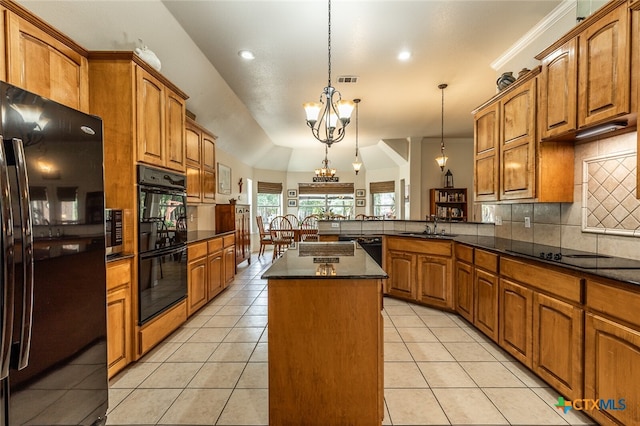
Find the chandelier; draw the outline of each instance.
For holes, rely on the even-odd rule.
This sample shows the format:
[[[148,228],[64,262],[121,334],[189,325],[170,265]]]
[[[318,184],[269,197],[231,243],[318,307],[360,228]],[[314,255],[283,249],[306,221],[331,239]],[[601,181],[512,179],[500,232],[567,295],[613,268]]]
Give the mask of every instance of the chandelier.
[[[355,159],[352,165],[354,169],[356,175],[357,175],[361,168],[362,164],[361,160],[359,158],[358,141],[358,128],[359,104],[361,100],[362,99],[354,99],[353,102],[355,103],[356,115],[356,130],[355,143],[356,147],[355,154]]]
[[[328,3],[328,85],[323,90],[320,96],[319,102],[311,102],[303,104],[306,114],[306,119],[307,125],[311,128],[313,136],[319,141],[329,146],[344,139],[346,126],[349,124],[352,111],[354,107],[354,103],[350,101],[342,101],[340,92],[335,89],[331,84],[331,0]]]
[[[448,159],[444,152],[445,148],[444,141],[444,90],[449,86],[446,84],[441,84],[437,86],[441,90],[442,94],[441,109],[441,147],[440,145],[441,155],[435,160],[443,173]]]
[[[323,166],[320,168],[315,169],[315,173],[316,177],[321,178],[333,178],[336,173],[336,168],[329,168],[329,161],[327,157],[328,151],[328,145],[325,145],[325,157],[322,162]]]

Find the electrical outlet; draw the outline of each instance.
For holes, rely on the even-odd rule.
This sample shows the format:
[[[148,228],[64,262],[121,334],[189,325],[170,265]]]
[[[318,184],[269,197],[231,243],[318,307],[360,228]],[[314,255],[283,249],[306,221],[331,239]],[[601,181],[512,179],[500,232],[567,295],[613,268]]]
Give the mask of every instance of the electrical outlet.
[[[526,228],[530,228],[531,226],[531,224],[530,217],[524,217],[524,227]]]
[[[334,228],[339,228],[340,226],[340,224],[338,223],[331,223],[331,227]]]
[[[495,225],[500,226],[502,225],[502,217],[500,216],[495,216]]]
[[[194,216],[192,213],[190,216],[190,222],[193,222],[194,220]]]

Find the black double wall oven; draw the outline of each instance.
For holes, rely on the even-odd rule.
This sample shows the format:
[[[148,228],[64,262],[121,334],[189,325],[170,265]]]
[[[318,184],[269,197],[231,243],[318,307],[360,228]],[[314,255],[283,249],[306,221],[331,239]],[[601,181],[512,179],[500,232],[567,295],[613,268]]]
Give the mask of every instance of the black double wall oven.
[[[184,175],[140,165],[138,165],[138,203],[139,287],[139,324],[142,325],[181,301],[187,297],[186,189],[186,179]]]

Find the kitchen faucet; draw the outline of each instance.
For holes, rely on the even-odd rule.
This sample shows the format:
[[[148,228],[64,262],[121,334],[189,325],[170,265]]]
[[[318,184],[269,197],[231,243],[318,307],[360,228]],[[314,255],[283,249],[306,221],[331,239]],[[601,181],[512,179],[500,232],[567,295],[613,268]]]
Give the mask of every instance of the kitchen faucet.
[[[432,219],[434,223],[433,228],[433,234],[436,235],[437,235],[437,219],[438,219],[437,215],[431,215]]]
[[[427,215],[426,214],[425,221],[425,228],[424,233],[428,235],[432,234],[431,233],[431,229],[429,225],[428,226],[429,217],[431,216]]]

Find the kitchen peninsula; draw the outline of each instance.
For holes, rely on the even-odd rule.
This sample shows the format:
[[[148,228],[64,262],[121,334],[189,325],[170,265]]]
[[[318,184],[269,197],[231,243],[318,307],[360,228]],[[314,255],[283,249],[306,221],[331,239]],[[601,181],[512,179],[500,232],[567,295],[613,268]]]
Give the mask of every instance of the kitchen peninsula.
[[[381,424],[383,417],[383,337],[382,308],[383,280],[388,276],[365,251],[352,242],[333,242],[329,243],[300,243],[297,248],[289,250],[261,276],[268,279],[269,401],[269,424],[336,425],[340,424],[363,425]]]

